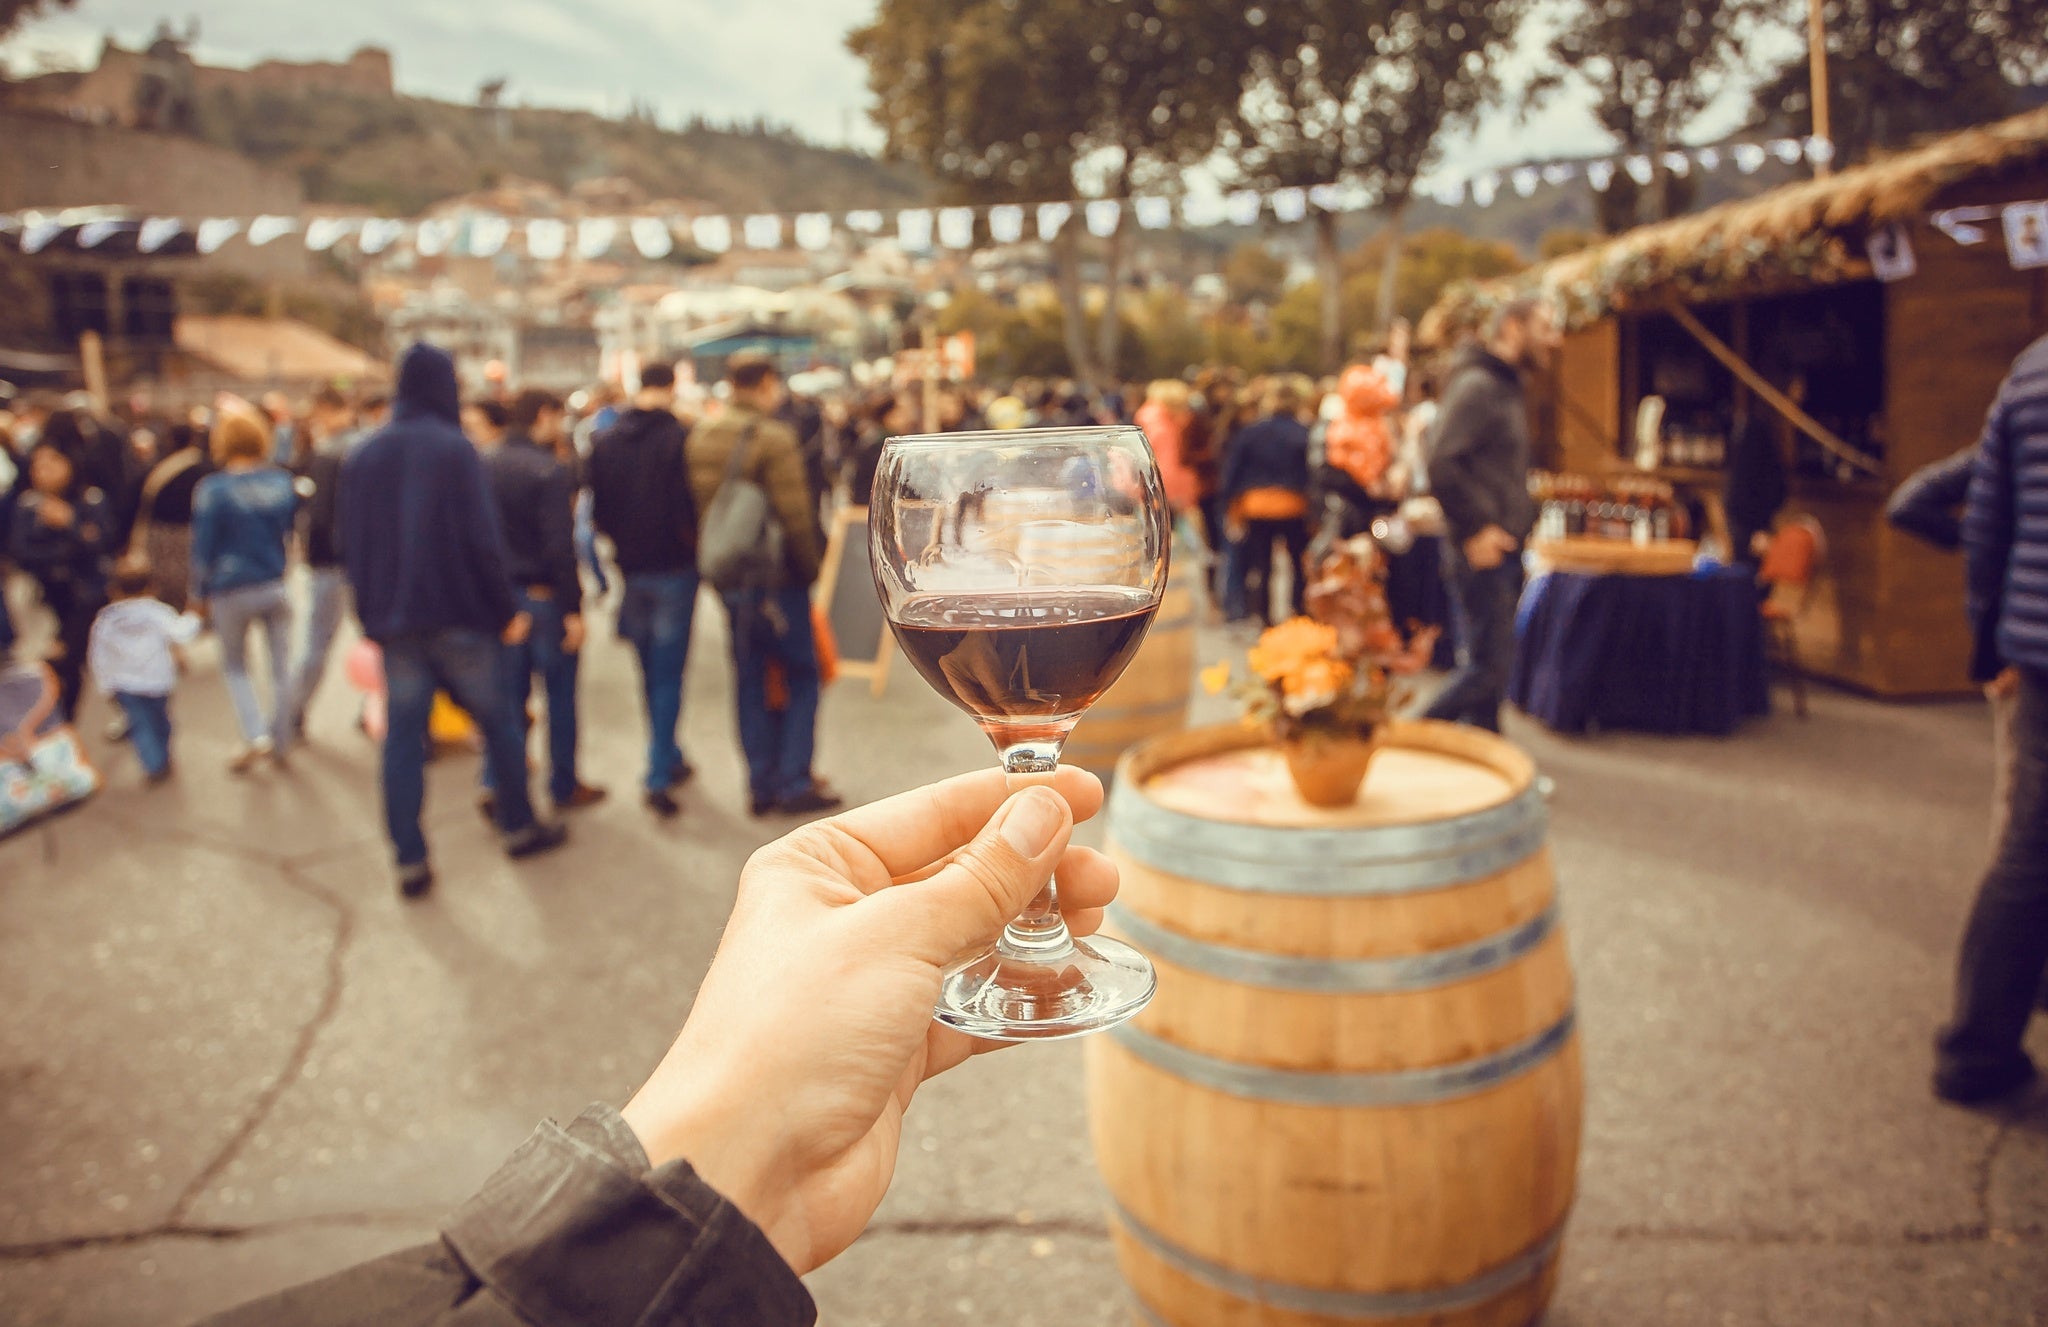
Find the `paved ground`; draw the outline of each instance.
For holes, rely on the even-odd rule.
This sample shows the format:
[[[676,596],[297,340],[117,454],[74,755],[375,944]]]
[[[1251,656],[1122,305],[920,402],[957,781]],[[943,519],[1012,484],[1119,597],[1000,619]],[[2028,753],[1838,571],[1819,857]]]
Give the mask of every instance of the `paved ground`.
[[[767,831],[744,814],[716,624],[693,660],[688,729],[701,774],[676,825],[654,824],[628,796],[581,814],[569,849],[524,867],[504,862],[469,805],[470,762],[437,765],[429,794],[442,885],[428,903],[403,906],[392,891],[374,809],[372,759],[337,681],[312,720],[316,741],[288,773],[229,778],[226,699],[204,661],[179,699],[179,780],[147,793],[125,753],[107,752],[111,789],[87,809],[0,846],[0,1324],[169,1324],[429,1235],[436,1214],[468,1193],[542,1115],[568,1116],[594,1097],[621,1101],[670,1040],[714,945],[739,865]],[[2005,1327],[2048,1322],[2048,1107],[1984,1116],[1936,1106],[1925,1092],[1929,1031],[1945,1010],[1952,945],[1984,852],[1988,742],[1978,706],[1889,706],[1823,693],[1810,720],[1757,723],[1734,740],[1558,739],[1525,724],[1514,730],[1557,779],[1554,834],[1579,972],[1589,1094],[1581,1193],[1552,1327],[1893,1324]],[[1075,1327],[1128,1322],[1084,1136],[1078,1051],[1059,1045],[984,1059],[931,1088],[912,1116],[896,1187],[871,1234],[813,1281],[827,1323],[842,1327],[937,1323]],[[846,682],[827,698],[822,763],[851,795],[874,797],[985,761],[982,739],[903,671],[883,701]],[[637,714],[622,646],[593,644],[585,684],[587,776],[624,792],[638,767]]]

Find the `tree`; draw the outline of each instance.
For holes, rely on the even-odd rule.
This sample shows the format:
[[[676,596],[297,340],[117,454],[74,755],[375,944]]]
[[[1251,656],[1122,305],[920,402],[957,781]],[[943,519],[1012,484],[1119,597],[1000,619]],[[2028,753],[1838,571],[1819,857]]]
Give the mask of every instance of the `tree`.
[[[1285,288],[1289,264],[1262,244],[1249,240],[1234,247],[1224,261],[1222,272],[1228,299],[1241,306],[1256,303],[1270,304],[1279,297]]]
[[[74,8],[77,0],[0,0],[0,38],[10,35],[19,25],[28,20],[40,16],[47,10],[55,8]]]
[[[1600,242],[1602,237],[1598,234],[1572,225],[1551,228],[1541,236],[1538,248],[1538,258],[1547,261],[1582,251]]]
[[[2027,87],[2048,78],[2048,0],[1839,0],[1824,0],[1831,136],[1842,164],[1865,159],[1873,150],[1901,146],[1924,134],[1944,132],[2023,110]],[[1809,45],[1802,39],[1800,53],[1757,86],[1753,102],[1758,118],[1793,132],[1806,133],[1812,123]],[[1799,0],[1796,18],[1803,39],[1806,0]]]
[[[1471,120],[1498,92],[1498,72],[1528,10],[1528,0],[1280,0],[1245,12],[1251,76],[1233,124],[1241,169],[1247,178],[1267,188],[1343,185],[1361,191],[1384,220],[1390,264],[1398,256],[1401,225],[1419,178],[1435,161],[1444,129]],[[1322,366],[1333,369],[1341,362],[1342,334],[1337,219],[1333,207],[1315,208],[1321,299]],[[1381,282],[1385,295],[1377,317],[1383,323],[1392,317],[1392,271]]]
[[[1554,70],[1531,84],[1530,101],[1537,101],[1574,82],[1593,94],[1595,116],[1627,155],[1649,161],[1647,184],[1628,171],[1617,172],[1597,204],[1603,229],[1617,232],[1644,220],[1680,215],[1690,205],[1695,186],[1690,173],[1674,169],[1665,156],[1680,143],[1683,131],[1719,94],[1730,75],[1742,69],[1742,50],[1752,31],[1769,18],[1773,0],[1670,0],[1651,6],[1632,0],[1588,0],[1571,11],[1548,45]]]

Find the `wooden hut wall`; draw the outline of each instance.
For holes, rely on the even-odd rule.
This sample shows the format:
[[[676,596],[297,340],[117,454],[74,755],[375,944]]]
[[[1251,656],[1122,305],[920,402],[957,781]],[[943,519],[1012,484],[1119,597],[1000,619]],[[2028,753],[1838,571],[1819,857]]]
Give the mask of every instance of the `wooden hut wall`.
[[[1985,242],[1965,248],[1921,220],[1908,229],[1919,267],[1915,276],[1887,286],[1887,479],[1894,486],[1920,467],[1975,443],[2010,362],[2034,339],[2048,333],[2048,270],[2014,271],[1995,221]],[[1914,694],[1965,689],[1970,643],[1964,619],[1960,556],[1943,553],[1878,523],[1874,552],[1881,579],[1881,613],[1863,627],[1876,659],[1868,684],[1885,694]],[[2048,170],[2038,170],[1991,185],[1975,184],[1943,199],[1939,205],[1990,204],[2048,196]]]
[[[1618,321],[1610,317],[1566,335],[1558,353],[1554,390],[1557,398],[1554,427],[1561,468],[1572,473],[1598,475],[1613,469],[1622,437],[1619,335]]]

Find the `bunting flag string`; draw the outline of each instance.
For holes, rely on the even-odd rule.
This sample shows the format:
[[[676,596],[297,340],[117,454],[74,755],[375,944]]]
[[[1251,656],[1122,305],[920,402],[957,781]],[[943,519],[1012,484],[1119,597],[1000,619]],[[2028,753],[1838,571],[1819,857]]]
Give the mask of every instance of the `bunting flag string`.
[[[651,262],[666,259],[686,246],[701,254],[778,250],[789,244],[815,254],[843,239],[892,240],[910,252],[967,251],[982,234],[996,244],[1054,240],[1074,221],[1096,237],[1114,236],[1130,221],[1143,230],[1255,226],[1268,216],[1281,225],[1300,223],[1314,210],[1330,213],[1365,212],[1376,200],[1357,183],[1324,183],[1263,191],[1244,188],[1049,202],[791,214],[589,216],[576,219],[518,218],[465,208],[416,220],[382,217],[265,214],[252,217],[133,217],[114,207],[0,214],[0,239],[29,255],[57,246],[78,251],[212,254],[238,236],[259,247],[297,233],[308,251],[323,252],[345,245],[368,257],[409,251],[423,257],[496,258],[514,246],[529,259],[601,261],[625,249]],[[1419,182],[1415,195],[1446,207],[1492,206],[1508,191],[1522,198],[1581,179],[1603,194],[1623,178],[1646,187],[1663,171],[1680,176],[1727,165],[1751,175],[1769,163],[1824,165],[1834,159],[1833,143],[1809,136],[1572,161],[1533,162],[1460,176],[1441,175]],[[1950,208],[1932,215],[1933,225],[1962,246],[1983,243],[2002,225],[2015,265],[2048,266],[2048,241],[2038,240],[2048,215],[2016,205]]]

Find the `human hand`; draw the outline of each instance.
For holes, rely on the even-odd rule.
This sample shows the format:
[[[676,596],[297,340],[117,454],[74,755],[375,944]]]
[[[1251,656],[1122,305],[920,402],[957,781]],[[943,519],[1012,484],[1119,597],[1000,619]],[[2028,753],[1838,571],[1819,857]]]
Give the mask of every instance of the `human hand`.
[[[1519,542],[1498,525],[1488,525],[1464,542],[1463,549],[1467,563],[1475,570],[1490,570],[1501,565],[1507,555],[1515,551]]]
[[[529,613],[522,611],[517,613],[507,623],[501,633],[501,642],[508,646],[517,646],[525,643],[531,635],[532,620]]]
[[[2019,669],[2014,666],[2008,666],[1983,687],[1986,697],[1993,700],[2003,700],[2012,698],[2018,694],[2020,679]]]
[[[756,1223],[794,1270],[804,1274],[841,1252],[857,1237],[887,1192],[906,1110],[921,1082],[1001,1043],[976,1040],[932,1021],[945,967],[994,940],[1056,869],[1061,908],[1076,935],[1092,934],[1117,889],[1116,868],[1102,853],[1067,846],[1072,826],[1101,809],[1102,785],[1084,770],[1061,768],[1051,788],[1027,788],[1009,799],[999,770],[964,776],[812,824],[757,852],[744,872],[728,927],[686,1024],[664,1061],[622,1112],[656,1166],[681,1156]]]
[[[562,646],[564,652],[573,654],[579,652],[586,638],[586,630],[583,618],[579,613],[565,616],[563,629]]]

